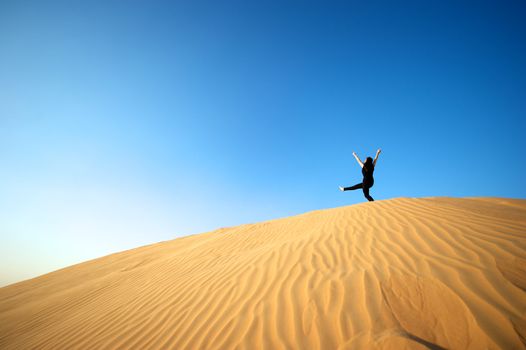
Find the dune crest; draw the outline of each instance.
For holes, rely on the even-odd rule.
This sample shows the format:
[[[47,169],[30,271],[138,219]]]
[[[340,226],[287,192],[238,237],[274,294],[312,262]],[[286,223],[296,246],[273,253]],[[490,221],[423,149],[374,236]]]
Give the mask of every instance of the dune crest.
[[[418,199],[402,198],[316,211],[292,217],[228,228],[129,250],[76,265],[0,289],[0,349],[117,349],[122,348],[155,349],[515,349],[526,348],[526,201],[500,198],[472,198],[458,199],[437,197]]]

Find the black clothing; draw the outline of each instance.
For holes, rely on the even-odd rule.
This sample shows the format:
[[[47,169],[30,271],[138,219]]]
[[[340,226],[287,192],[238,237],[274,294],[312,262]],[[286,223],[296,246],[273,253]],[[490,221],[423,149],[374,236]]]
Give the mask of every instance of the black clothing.
[[[369,189],[373,186],[374,182],[374,179],[373,182],[367,183],[363,182],[350,187],[346,187],[345,186],[344,191],[351,190],[355,190],[361,188],[362,188],[364,195],[369,201],[374,201],[374,199],[370,196],[369,191]]]
[[[373,187],[374,183],[373,172],[374,174],[374,165],[370,164],[372,165],[369,166],[365,164],[362,168],[363,179],[362,183],[357,184],[353,186],[344,188],[344,191],[350,190],[354,190],[362,188],[365,197],[370,201],[374,201],[374,199],[370,196],[369,191],[370,188]]]
[[[374,170],[374,166],[373,164],[367,165],[367,162],[362,168],[363,182],[374,182],[373,176]]]

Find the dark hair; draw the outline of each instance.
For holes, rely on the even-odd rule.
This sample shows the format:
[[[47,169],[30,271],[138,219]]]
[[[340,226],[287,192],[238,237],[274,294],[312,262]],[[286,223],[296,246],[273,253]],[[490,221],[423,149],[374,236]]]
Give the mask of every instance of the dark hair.
[[[373,159],[371,157],[367,157],[365,162],[364,165],[365,166],[368,168],[370,168],[374,166],[373,163]]]

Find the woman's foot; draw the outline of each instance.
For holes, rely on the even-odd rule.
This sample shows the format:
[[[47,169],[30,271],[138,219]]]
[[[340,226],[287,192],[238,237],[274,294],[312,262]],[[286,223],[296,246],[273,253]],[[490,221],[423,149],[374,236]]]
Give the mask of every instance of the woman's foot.
[[[339,186],[340,191],[344,191],[344,188],[341,186]]]

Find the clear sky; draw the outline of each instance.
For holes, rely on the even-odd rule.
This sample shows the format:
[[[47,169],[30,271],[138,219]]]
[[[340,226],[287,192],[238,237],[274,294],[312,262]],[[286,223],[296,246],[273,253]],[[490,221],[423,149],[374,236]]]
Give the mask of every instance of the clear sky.
[[[525,174],[526,50],[526,3],[522,1],[193,1],[0,1],[0,286],[102,255],[147,244],[222,227],[259,221],[366,201],[360,191],[340,193],[337,185],[353,185],[361,180],[360,169],[351,156],[353,149],[363,158],[382,148],[371,193],[378,200],[396,197],[447,196],[493,196],[526,198]]]

